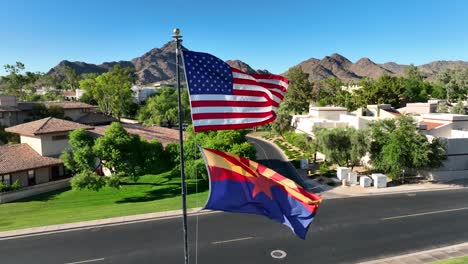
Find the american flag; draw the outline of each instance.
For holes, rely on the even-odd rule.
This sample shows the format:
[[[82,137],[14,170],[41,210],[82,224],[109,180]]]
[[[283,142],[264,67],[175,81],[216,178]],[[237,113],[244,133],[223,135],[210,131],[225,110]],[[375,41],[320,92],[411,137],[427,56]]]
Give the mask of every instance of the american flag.
[[[275,111],[284,97],[288,86],[288,80],[282,76],[270,74],[248,74],[230,66],[219,58],[209,54],[184,50],[183,57],[191,104],[194,132],[213,130],[241,129],[263,125],[273,121],[277,118]]]

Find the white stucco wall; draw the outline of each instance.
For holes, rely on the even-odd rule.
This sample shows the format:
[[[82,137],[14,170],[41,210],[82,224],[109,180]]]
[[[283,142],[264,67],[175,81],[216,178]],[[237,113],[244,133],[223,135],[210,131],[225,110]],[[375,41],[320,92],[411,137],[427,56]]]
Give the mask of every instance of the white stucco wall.
[[[20,137],[20,141],[21,143],[25,143],[29,145],[31,147],[38,153],[41,155],[42,155],[42,146],[41,137],[37,136],[29,136],[21,135]]]
[[[41,137],[42,141],[42,154],[40,155],[47,156],[57,156],[61,154],[69,145],[69,141],[67,137],[67,139],[57,140],[53,140],[53,136],[69,135],[67,134],[69,133],[63,133],[59,134],[56,134],[44,135]]]
[[[71,119],[75,121],[86,114],[87,113],[82,111],[84,110],[80,109],[64,109],[64,114],[66,117],[70,117]]]

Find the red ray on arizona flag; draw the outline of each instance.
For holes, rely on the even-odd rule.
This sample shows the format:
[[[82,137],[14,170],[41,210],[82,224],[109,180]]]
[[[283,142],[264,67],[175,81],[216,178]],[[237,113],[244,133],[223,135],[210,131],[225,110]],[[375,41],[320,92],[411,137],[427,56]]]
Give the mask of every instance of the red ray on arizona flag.
[[[217,150],[201,148],[202,153],[208,170],[210,182],[210,195],[205,208],[208,209],[230,212],[249,213],[262,215],[286,225],[293,230],[296,235],[303,239],[305,239],[309,226],[316,214],[321,197],[306,190],[293,181],[262,165],[248,159]]]
[[[288,87],[288,80],[282,76],[270,74],[248,74],[230,66],[220,59],[210,54],[183,50],[183,58],[190,97],[194,132],[213,130],[241,129],[263,125],[272,122],[276,119],[276,110],[283,99]]]

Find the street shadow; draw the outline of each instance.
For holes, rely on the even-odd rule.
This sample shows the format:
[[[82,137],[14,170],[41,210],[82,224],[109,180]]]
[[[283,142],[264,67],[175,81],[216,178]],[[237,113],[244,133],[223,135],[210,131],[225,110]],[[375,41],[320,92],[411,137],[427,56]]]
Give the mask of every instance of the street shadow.
[[[181,185],[175,184],[169,184],[165,185],[160,188],[153,190],[148,191],[143,194],[139,196],[131,197],[127,197],[117,201],[115,203],[121,204],[122,203],[133,203],[146,202],[158,200],[175,197],[181,194]],[[198,186],[194,183],[187,183],[187,193],[192,195],[195,191],[199,192],[203,192],[209,189],[208,183],[199,183]]]
[[[454,185],[462,187],[468,187],[468,179],[455,179],[457,180],[453,180],[445,182],[435,182],[433,183],[438,183],[445,184]]]

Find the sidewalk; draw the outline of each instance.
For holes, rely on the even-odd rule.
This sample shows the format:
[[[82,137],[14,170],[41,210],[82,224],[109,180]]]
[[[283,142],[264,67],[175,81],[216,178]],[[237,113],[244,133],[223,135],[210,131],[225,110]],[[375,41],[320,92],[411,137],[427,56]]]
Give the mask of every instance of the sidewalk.
[[[361,264],[414,264],[431,263],[435,261],[464,256],[468,255],[468,243],[464,243],[430,250],[428,250],[414,253],[393,257],[364,262],[359,263]]]
[[[369,187],[365,188],[357,185],[351,186],[340,186],[326,191],[321,194],[326,198],[333,197],[354,197],[376,195],[381,195],[402,193],[415,192],[433,191],[448,190],[454,190],[466,188],[465,186],[456,185],[452,184],[438,183],[422,183],[418,184],[405,184],[405,185],[382,188]]]

